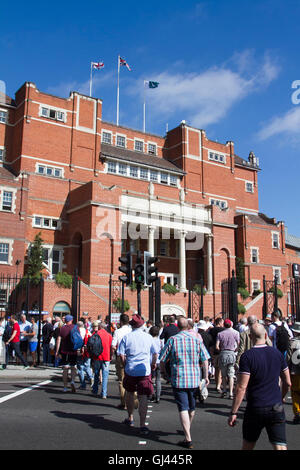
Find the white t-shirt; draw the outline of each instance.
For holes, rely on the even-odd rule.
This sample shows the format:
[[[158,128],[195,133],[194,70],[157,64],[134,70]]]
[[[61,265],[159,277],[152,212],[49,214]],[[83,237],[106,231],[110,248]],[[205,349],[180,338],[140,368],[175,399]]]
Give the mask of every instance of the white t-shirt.
[[[132,331],[132,329],[130,325],[123,325],[122,327],[118,329],[114,332],[111,346],[117,349],[123,337]]]

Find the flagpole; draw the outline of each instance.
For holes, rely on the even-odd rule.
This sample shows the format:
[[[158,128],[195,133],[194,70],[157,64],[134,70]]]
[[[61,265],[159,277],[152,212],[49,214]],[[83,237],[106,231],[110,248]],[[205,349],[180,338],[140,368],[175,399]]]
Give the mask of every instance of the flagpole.
[[[90,78],[90,98],[92,95],[92,72],[93,68],[92,63],[91,61],[91,65]]]
[[[120,56],[118,56],[118,71],[117,88],[117,125],[119,125],[119,83],[120,67]]]
[[[146,94],[145,79],[144,81],[144,96],[143,113],[143,131],[145,134],[146,130]]]

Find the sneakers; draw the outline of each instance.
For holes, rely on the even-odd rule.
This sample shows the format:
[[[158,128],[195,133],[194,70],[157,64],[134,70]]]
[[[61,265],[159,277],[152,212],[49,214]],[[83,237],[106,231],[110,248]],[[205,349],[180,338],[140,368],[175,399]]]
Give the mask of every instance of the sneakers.
[[[144,426],[142,428],[141,426],[139,433],[141,434],[139,435],[144,435],[144,436],[149,434],[150,432],[148,427]]]
[[[26,370],[30,369],[30,368],[29,364],[28,366],[24,366],[23,369]]]
[[[122,423],[123,424],[128,425],[126,426],[133,427],[134,425],[134,421],[129,419],[130,418],[126,418]]]

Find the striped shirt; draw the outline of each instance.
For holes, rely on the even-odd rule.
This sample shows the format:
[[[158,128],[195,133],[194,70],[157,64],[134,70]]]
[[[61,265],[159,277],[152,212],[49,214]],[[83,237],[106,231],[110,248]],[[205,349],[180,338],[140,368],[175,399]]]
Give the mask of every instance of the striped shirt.
[[[178,388],[198,388],[200,381],[200,368],[199,361],[203,362],[211,357],[201,341],[186,331],[182,331],[176,335],[169,338],[160,355],[160,362],[166,362],[169,358],[171,367],[171,382],[173,387]]]

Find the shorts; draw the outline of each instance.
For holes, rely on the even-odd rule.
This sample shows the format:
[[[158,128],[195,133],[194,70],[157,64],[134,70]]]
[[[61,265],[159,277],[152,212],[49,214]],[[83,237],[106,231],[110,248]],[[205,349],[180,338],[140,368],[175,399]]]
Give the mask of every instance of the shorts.
[[[149,376],[130,376],[125,374],[123,381],[123,386],[126,391],[131,393],[135,392],[139,395],[145,395],[150,396],[154,394],[153,384],[151,379],[151,375]]]
[[[260,436],[262,430],[265,428],[268,435],[269,440],[271,444],[286,446],[287,443],[286,438],[286,427],[285,423],[286,421],[284,409],[282,404],[278,404],[271,407],[251,408],[246,409],[243,422],[243,440],[253,443],[257,441]]]
[[[28,340],[23,340],[25,341],[20,341],[20,349],[22,353],[27,353],[28,349]]]
[[[199,390],[199,388],[188,388],[184,389],[178,388],[173,387],[173,392],[174,396],[179,412],[186,411],[194,411],[196,407],[196,396]]]
[[[29,342],[29,349],[30,353],[35,352],[37,349],[38,342]]]
[[[233,351],[229,351],[223,350],[225,351],[221,351],[219,358],[219,369],[220,367],[222,377],[234,378],[235,374],[235,367],[236,357],[234,352]]]
[[[72,366],[70,367],[75,367],[77,364],[77,354],[65,354],[63,353],[61,354],[62,358],[61,366],[63,367]]]

